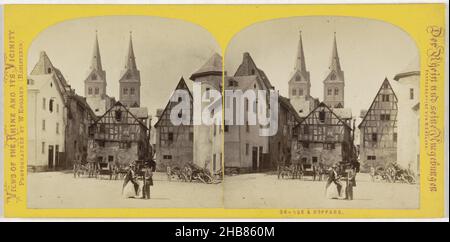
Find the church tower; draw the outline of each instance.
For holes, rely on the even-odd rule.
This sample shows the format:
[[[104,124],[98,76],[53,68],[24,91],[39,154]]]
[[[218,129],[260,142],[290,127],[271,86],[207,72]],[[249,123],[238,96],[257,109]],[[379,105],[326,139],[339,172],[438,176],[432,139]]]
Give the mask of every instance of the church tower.
[[[105,102],[103,101],[106,97],[106,88],[107,84],[106,79],[106,72],[103,70],[102,65],[100,52],[97,32],[96,32],[93,51],[91,62],[87,77],[84,82],[85,84],[85,96],[89,104],[96,114],[101,114],[106,111]]]
[[[131,31],[130,36],[129,42],[128,53],[125,62],[124,70],[122,71],[120,81],[119,79],[120,85],[120,92],[119,99],[122,104],[128,107],[140,107],[140,72],[137,68],[136,63],[133,47]]]
[[[305,58],[301,30],[299,34],[299,39],[295,62],[294,71],[289,81],[289,98],[293,106],[301,117],[308,115],[311,110],[315,108],[315,103],[313,99],[310,94],[311,85],[310,78],[310,72],[306,68],[306,63]]]
[[[329,73],[324,82],[324,103],[331,108],[344,108],[344,89],[345,85],[344,76],[344,72],[342,71],[338,54],[336,36],[335,32],[334,37],[331,60],[329,68]]]

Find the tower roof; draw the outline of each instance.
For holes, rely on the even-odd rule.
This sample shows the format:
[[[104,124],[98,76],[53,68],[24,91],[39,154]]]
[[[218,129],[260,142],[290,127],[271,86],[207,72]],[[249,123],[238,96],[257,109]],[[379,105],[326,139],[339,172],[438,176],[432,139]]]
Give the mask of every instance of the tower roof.
[[[127,58],[125,64],[125,69],[128,69],[137,70],[137,69],[134,52],[132,40],[132,32],[130,32],[129,44]]]
[[[38,61],[31,72],[30,75],[39,75],[50,74],[49,69],[53,71],[54,67],[50,60],[45,51],[41,51],[40,54],[39,60]]]
[[[341,67],[339,57],[337,48],[336,33],[334,33],[333,47],[332,50],[331,60],[329,68],[331,70],[341,71]]]
[[[193,80],[197,78],[198,77],[210,75],[222,75],[222,57],[219,53],[214,53],[203,66],[194,73],[191,75],[190,79]]]
[[[298,48],[297,53],[295,67],[294,69],[297,71],[306,72],[306,66],[304,53],[302,39],[302,33],[300,30],[299,39]]]
[[[97,32],[96,30],[94,46],[93,51],[92,59],[90,68],[92,69],[90,70],[102,70],[101,57],[99,47],[99,45]]]

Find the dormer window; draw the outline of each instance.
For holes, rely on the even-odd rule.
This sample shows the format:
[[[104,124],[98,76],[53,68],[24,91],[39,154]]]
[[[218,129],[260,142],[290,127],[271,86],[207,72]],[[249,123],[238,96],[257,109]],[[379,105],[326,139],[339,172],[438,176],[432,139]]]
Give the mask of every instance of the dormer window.
[[[296,81],[298,81],[298,82],[302,80],[300,79],[302,79],[300,75],[297,75],[296,77]]]
[[[97,75],[95,74],[92,75],[92,80],[97,80]]]

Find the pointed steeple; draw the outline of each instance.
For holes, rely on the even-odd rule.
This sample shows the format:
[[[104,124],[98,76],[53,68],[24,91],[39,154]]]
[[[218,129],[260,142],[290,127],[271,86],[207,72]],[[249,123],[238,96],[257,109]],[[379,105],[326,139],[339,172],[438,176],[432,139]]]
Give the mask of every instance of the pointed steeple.
[[[129,45],[127,57],[125,64],[125,69],[137,70],[137,69],[134,52],[133,48],[132,37],[132,32],[130,31]]]
[[[341,68],[338,54],[337,45],[336,36],[336,32],[334,32],[333,48],[332,51],[331,61],[329,69],[332,70],[341,71]]]
[[[99,46],[98,37],[97,31],[96,30],[94,46],[93,51],[92,59],[90,69],[93,70],[102,70],[101,58]]]
[[[299,40],[297,54],[295,66],[295,70],[298,71],[302,72],[306,72],[306,66],[304,53],[302,39],[302,33],[300,30],[299,36]]]

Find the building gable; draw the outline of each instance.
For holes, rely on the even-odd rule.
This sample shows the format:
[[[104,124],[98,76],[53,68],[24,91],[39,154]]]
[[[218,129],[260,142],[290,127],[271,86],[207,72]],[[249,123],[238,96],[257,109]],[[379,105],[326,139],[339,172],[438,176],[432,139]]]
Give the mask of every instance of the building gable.
[[[100,124],[117,124],[122,123],[120,124],[137,125],[144,127],[142,128],[148,129],[144,123],[140,120],[132,113],[128,110],[128,108],[118,101],[108,110],[91,125],[92,126]]]
[[[171,101],[174,94],[173,92],[171,96],[170,96],[169,100],[161,114],[160,114],[157,122],[154,126],[157,128],[161,125],[171,125],[170,116],[170,115],[172,108],[179,104],[176,102]],[[191,119],[190,123],[192,123],[193,111],[193,98],[191,93],[186,83],[185,82],[183,77],[182,77],[176,87],[174,91],[179,90],[184,90],[188,92],[190,100],[189,99],[190,104],[191,114]]]
[[[296,127],[298,135],[298,139],[301,141],[312,142],[340,142],[344,141],[345,137],[345,132],[352,130],[350,126],[337,115],[324,103],[320,103],[317,107],[306,116]]]
[[[387,78],[385,78],[370,106],[370,107],[365,114],[361,122],[358,127],[359,129],[363,126],[367,125],[368,122],[375,122],[380,120],[382,114],[384,115],[388,113],[381,113],[380,110],[397,110],[397,103],[398,99],[392,87]],[[395,116],[389,118],[396,118],[397,112],[395,111]]]

